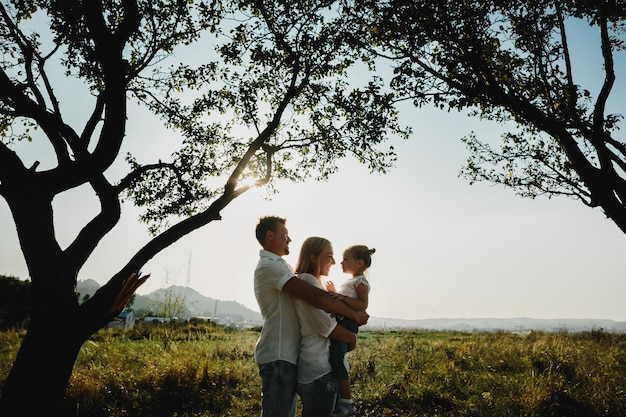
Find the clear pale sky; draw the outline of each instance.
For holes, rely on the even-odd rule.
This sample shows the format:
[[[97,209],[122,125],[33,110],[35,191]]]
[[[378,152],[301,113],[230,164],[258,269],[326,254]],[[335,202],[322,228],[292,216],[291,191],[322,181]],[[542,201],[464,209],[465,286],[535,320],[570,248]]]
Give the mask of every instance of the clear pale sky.
[[[344,247],[359,243],[376,248],[369,274],[371,285],[369,314],[376,317],[408,319],[478,317],[590,318],[626,321],[626,236],[598,209],[590,209],[577,201],[565,198],[528,200],[515,196],[512,191],[487,184],[470,185],[457,175],[468,154],[459,138],[474,130],[481,139],[497,141],[501,127],[457,114],[406,107],[401,116],[415,131],[409,141],[392,140],[399,156],[396,168],[386,175],[372,174],[352,160],[346,160],[341,170],[326,183],[280,184],[279,194],[267,202],[264,191],[254,190],[233,201],[222,213],[224,218],[188,235],[153,259],[142,271],[153,275],[137,293],[145,294],[163,286],[188,284],[203,295],[222,300],[234,300],[258,311],[253,291],[253,272],[260,248],[253,235],[257,218],[269,214],[286,217],[292,241],[288,262],[295,265],[301,241],[313,234],[331,239],[338,264],[331,268],[331,279],[338,283],[344,279],[339,263]],[[94,279],[103,285],[149,238],[144,226],[137,221],[137,210],[127,206],[120,225],[101,243],[80,274],[80,279]],[[94,199],[76,190],[54,201],[57,212],[57,236],[64,247],[97,209]],[[150,130],[153,124],[140,111],[130,117],[127,150],[150,152],[164,159],[175,149],[165,135],[156,135]],[[28,277],[5,200],[0,201],[0,274]],[[27,160],[45,160],[37,143],[17,145]],[[624,103],[624,80],[616,86],[616,103]],[[623,130],[615,136],[624,141]]]
[[[186,285],[187,281],[199,292],[212,298],[237,301],[258,311],[252,288],[253,269],[257,261],[259,246],[254,237],[254,227],[259,217],[268,214],[284,215],[293,241],[288,261],[295,265],[300,244],[307,236],[316,235],[327,237],[333,242],[337,260],[347,245],[361,243],[377,248],[369,273],[372,286],[369,311],[372,316],[391,318],[484,317],[597,318],[626,320],[626,236],[597,209],[590,209],[571,199],[521,199],[508,190],[486,184],[471,185],[457,176],[466,156],[465,148],[457,139],[472,128],[487,135],[495,130],[493,126],[477,123],[464,116],[429,110],[412,110],[410,118],[415,120],[415,133],[409,141],[394,141],[399,157],[396,168],[386,175],[369,174],[365,168],[352,161],[346,161],[340,172],[327,183],[281,184],[279,195],[266,202],[264,192],[253,191],[237,199],[223,211],[223,221],[213,223],[183,239],[154,258],[143,270],[153,275],[138,292],[143,294],[167,285]],[[133,252],[146,242],[148,236],[131,207],[119,227],[102,242],[80,275],[81,279],[92,278],[102,284],[126,262]],[[91,200],[85,201],[76,193],[58,200],[58,237],[66,245],[86,219],[84,213],[96,207]],[[0,273],[27,277],[5,201],[0,206],[3,247],[0,257]],[[331,279],[339,282],[345,278],[338,263],[331,270]]]

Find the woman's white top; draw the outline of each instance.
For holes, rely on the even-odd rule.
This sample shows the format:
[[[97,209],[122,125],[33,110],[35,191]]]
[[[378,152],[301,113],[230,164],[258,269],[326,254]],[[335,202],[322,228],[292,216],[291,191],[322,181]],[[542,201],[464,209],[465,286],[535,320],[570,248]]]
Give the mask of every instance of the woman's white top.
[[[330,342],[328,337],[337,324],[335,319],[328,313],[321,309],[315,307],[299,299],[294,299],[295,309],[300,325],[301,337],[297,376],[298,382],[305,384],[310,383],[323,376],[331,372],[329,360],[329,346]],[[299,278],[316,287],[325,290],[325,284],[320,283],[313,274],[305,273],[301,273]]]

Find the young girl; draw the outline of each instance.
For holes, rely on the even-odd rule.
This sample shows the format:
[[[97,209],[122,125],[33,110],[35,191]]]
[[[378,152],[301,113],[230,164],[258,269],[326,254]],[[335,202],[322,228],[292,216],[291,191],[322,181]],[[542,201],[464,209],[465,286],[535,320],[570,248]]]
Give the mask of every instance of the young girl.
[[[371,249],[364,245],[355,245],[346,249],[343,254],[343,259],[341,263],[343,272],[353,275],[341,285],[339,291],[335,292],[333,284],[329,282],[327,288],[332,292],[334,297],[344,302],[355,310],[366,310],[368,306],[368,298],[370,287],[369,283],[364,274],[371,265],[371,255],[375,253],[375,249]],[[342,417],[354,415],[354,405],[351,398],[351,389],[349,375],[349,368],[345,356],[347,349],[347,344],[331,339],[330,354],[330,361],[333,373],[339,385],[340,399],[332,415],[334,417]],[[358,333],[358,324],[349,318],[337,317],[337,322],[354,333]]]

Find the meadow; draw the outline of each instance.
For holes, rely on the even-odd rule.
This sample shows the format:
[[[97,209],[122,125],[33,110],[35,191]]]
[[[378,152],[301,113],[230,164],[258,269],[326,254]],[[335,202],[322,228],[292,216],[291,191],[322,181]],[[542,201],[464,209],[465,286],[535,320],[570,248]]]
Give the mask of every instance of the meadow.
[[[505,333],[459,333],[420,331],[364,331],[359,334],[357,350],[349,354],[352,371],[354,400],[360,417],[414,416],[495,417],[592,417],[597,416],[626,417],[626,335],[612,334],[600,330],[581,334],[532,333],[524,335]],[[255,330],[238,331],[191,322],[166,330],[154,325],[139,325],[134,330],[102,329],[83,346],[73,372],[66,401],[67,415],[85,417],[260,416],[260,384],[253,358],[253,350],[258,334]],[[0,332],[0,390],[9,371],[12,360],[24,335],[23,331]]]

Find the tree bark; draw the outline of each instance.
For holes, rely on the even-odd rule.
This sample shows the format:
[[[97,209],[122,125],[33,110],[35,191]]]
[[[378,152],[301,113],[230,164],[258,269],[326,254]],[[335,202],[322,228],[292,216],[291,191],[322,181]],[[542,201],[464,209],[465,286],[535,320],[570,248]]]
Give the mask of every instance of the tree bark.
[[[122,310],[138,287],[144,283],[149,276],[142,276],[133,273],[129,275],[119,274],[113,278],[85,303],[79,306],[72,288],[66,288],[61,296],[52,297],[48,296],[45,301],[39,300],[39,304],[45,304],[46,308],[35,308],[26,334],[2,391],[0,399],[0,415],[4,417],[19,416],[64,416],[64,417],[76,415],[75,405],[65,403],[65,395],[74,365],[81,347],[88,338],[112,319]],[[62,303],[56,306],[46,301],[56,302],[59,298],[71,297],[73,301]]]
[[[10,373],[3,388],[0,403],[0,415],[7,417],[14,416],[66,416],[74,414],[63,409],[63,402],[71,373],[80,348],[86,339],[76,327],[76,317],[51,311],[46,314],[32,317],[27,333],[22,343]]]

